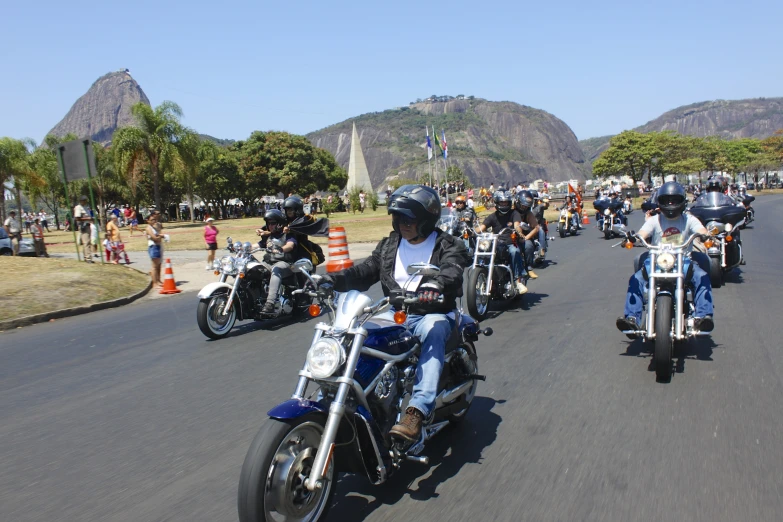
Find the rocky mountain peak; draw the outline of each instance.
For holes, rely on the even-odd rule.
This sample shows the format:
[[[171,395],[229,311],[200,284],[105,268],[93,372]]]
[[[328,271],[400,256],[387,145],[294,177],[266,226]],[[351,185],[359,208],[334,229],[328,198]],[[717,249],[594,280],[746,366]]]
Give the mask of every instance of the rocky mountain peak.
[[[133,124],[134,120],[131,111],[132,106],[140,101],[149,105],[149,100],[137,82],[132,78],[128,69],[109,73],[97,79],[83,96],[77,100],[65,116],[49,133],[58,136],[62,136],[70,132],[80,137],[88,137],[95,141],[105,145],[109,144],[116,129]]]

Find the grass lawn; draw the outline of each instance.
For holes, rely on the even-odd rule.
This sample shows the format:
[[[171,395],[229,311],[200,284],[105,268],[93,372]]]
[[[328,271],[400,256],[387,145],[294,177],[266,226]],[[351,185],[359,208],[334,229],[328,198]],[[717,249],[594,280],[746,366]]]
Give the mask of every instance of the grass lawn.
[[[2,256],[0,260],[0,267],[3,271],[3,290],[0,294],[0,319],[7,320],[67,308],[117,299],[140,291],[146,287],[149,281],[149,276],[119,265],[94,263],[90,264],[68,259],[18,257],[10,257]]]

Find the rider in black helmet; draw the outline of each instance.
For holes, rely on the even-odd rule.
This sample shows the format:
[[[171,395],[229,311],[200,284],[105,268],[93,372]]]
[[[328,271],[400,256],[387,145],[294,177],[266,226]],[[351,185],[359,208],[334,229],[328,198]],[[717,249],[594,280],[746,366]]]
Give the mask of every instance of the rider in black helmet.
[[[384,295],[398,294],[409,277],[406,270],[410,264],[422,261],[440,267],[438,275],[417,277],[407,286],[407,290],[417,292],[420,304],[410,308],[406,323],[421,341],[421,353],[418,361],[417,378],[409,404],[399,423],[389,431],[393,436],[408,441],[420,440],[422,424],[434,410],[438,383],[444,358],[445,345],[454,326],[456,298],[462,295],[463,271],[470,262],[463,241],[436,228],[441,212],[440,198],[434,189],[419,185],[406,185],[397,189],[388,200],[388,213],[392,215],[393,232],[379,243],[371,256],[361,264],[323,277],[323,282],[333,284],[338,291],[354,289],[365,291],[380,280]],[[374,318],[393,322],[393,309]],[[439,296],[443,296],[443,303],[438,302]]]
[[[519,248],[513,244],[511,237],[512,231],[520,227],[523,217],[513,209],[513,199],[510,192],[500,190],[494,193],[495,212],[486,217],[478,231],[483,232],[490,228],[494,234],[499,234],[504,231],[500,241],[505,245],[510,257],[514,277],[519,294],[525,294],[528,290],[524,282],[528,277],[525,260]]]
[[[541,227],[532,210],[535,200],[532,194],[528,191],[521,191],[515,195],[515,209],[521,217],[520,226],[517,230],[518,234],[518,242],[522,248],[524,253],[524,260],[528,275],[532,279],[539,278],[532,269],[535,246],[533,240],[538,234]]]
[[[658,207],[661,213],[648,219],[637,234],[653,245],[664,243],[680,244],[685,242],[694,234],[708,234],[707,230],[698,219],[689,214],[683,214],[687,204],[686,192],[683,186],[676,182],[667,182],[658,189]],[[710,278],[708,274],[709,266],[709,259],[704,253],[691,251],[692,268],[689,282],[694,289],[695,327],[701,331],[711,331],[713,327],[713,305]],[[621,331],[640,329],[643,306],[643,293],[646,285],[643,273],[644,263],[647,257],[646,251],[639,258],[639,270],[630,277],[627,293],[624,316],[617,319],[616,324]]]
[[[305,215],[303,201],[299,196],[293,195],[285,199],[283,205],[283,209],[286,219],[289,224],[295,220],[304,216]]]
[[[287,222],[286,218],[280,210],[273,209],[267,211],[264,216],[266,224],[264,228],[257,230],[257,234],[262,236],[259,246],[267,249],[273,269],[271,273],[267,298],[261,313],[270,314],[274,312],[279,289],[283,278],[291,274],[290,265],[300,257],[298,249],[298,240],[292,235],[284,232]],[[276,246],[271,242],[276,239],[282,242],[282,246]]]

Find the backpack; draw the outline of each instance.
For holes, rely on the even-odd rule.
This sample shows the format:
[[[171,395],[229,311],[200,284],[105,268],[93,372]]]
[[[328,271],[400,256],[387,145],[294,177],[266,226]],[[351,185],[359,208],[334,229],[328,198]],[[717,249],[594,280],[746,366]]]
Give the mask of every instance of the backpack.
[[[310,240],[305,238],[299,239],[299,245],[313,264],[313,266],[317,266],[321,264],[325,261],[325,257],[323,251],[321,247]]]

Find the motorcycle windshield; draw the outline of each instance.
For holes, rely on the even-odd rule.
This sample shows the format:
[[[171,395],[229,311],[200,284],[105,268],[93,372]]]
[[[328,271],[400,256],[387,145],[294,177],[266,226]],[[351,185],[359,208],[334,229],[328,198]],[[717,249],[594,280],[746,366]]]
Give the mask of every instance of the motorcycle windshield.
[[[442,230],[442,231],[447,232],[453,229],[456,222],[456,216],[453,210],[449,208],[443,208],[441,214],[440,218],[436,226]]]
[[[719,192],[709,192],[701,195],[692,205],[689,212],[706,225],[710,221],[717,221],[734,225],[743,219],[745,215],[745,211],[743,207],[737,205],[733,199]]]
[[[698,197],[691,207],[693,208],[716,207],[727,206],[734,206],[735,204],[733,199],[720,192],[707,192]]]

